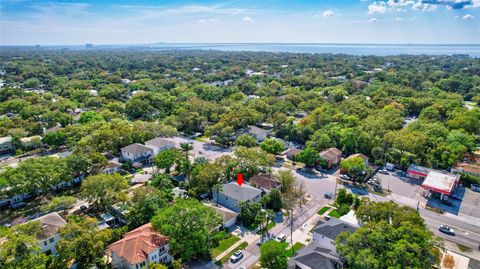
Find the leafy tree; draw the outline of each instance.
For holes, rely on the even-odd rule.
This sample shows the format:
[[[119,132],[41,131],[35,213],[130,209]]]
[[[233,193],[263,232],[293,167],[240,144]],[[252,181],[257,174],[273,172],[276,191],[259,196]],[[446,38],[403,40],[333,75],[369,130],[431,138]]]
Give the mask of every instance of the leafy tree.
[[[171,206],[163,208],[157,211],[156,215],[151,220],[154,228],[164,235],[170,236],[170,245],[172,253],[184,260],[189,260],[194,257],[208,256],[210,249],[214,244],[217,239],[217,232],[214,230],[221,225],[221,217],[217,214],[213,208],[203,205],[199,201],[192,199],[177,199],[175,203]]]
[[[91,176],[82,181],[81,188],[81,194],[88,202],[100,207],[101,208],[112,205],[120,201],[126,200],[126,193],[124,192],[129,186],[125,178],[118,174],[112,174],[108,175],[104,174],[98,174],[100,175]]]
[[[311,167],[312,167],[321,160],[321,158],[318,151],[311,147],[307,147],[295,157],[295,160],[304,163],[306,166]]]
[[[149,180],[149,185],[154,187],[160,190],[169,192],[170,191],[174,188],[174,186],[172,182],[172,177],[166,174],[160,173],[157,174],[156,173],[150,181]]]
[[[144,224],[148,223],[158,210],[163,208],[167,206],[173,199],[172,195],[167,192],[149,187],[150,188],[138,188],[134,190],[133,195],[132,201],[134,205],[127,215],[128,225],[130,229],[136,228]]]
[[[276,139],[272,138],[271,139],[267,139],[260,144],[260,147],[265,151],[271,154],[277,154],[284,150],[284,144],[280,141]]]
[[[72,218],[69,218],[65,227],[60,229],[60,236],[61,238],[57,246],[58,255],[55,259],[55,268],[65,268],[68,264],[75,263],[80,268],[88,268],[95,265],[104,265],[103,258],[108,243],[112,238],[112,231],[109,229],[99,230],[96,219],[77,217]]]
[[[240,217],[242,222],[244,226],[249,227],[255,224],[256,220],[256,217],[258,213],[261,209],[261,203],[254,203],[247,201],[240,201],[237,206],[238,207],[240,208]]]
[[[154,161],[156,166],[161,169],[165,169],[165,171],[168,175],[170,172],[170,170],[172,166],[180,161],[182,157],[181,153],[177,149],[173,148],[160,152],[156,157],[155,155]]]
[[[263,167],[268,167],[274,164],[275,159],[273,155],[270,154],[259,148],[251,148],[239,147],[235,149],[235,154],[238,160],[238,172],[243,172],[247,177],[258,173],[259,169]]]
[[[4,227],[0,228],[0,238],[4,239],[0,245],[0,267],[7,269],[25,268],[42,269],[46,269],[48,259],[46,255],[42,253],[39,253],[40,247],[37,242],[38,242],[35,236],[41,232],[41,225],[37,222],[32,222],[24,224],[18,225],[11,228]]]
[[[239,147],[255,147],[257,142],[257,140],[252,136],[248,134],[243,134],[239,136],[238,136],[235,142],[236,146]]]
[[[46,133],[42,140],[43,142],[52,147],[57,147],[61,146],[65,144],[67,140],[67,136],[65,132],[63,131],[58,131],[54,132]]]
[[[268,226],[271,221],[274,221],[275,217],[275,213],[271,210],[269,209],[265,209],[267,210],[259,210],[256,215],[255,217],[255,221],[258,225],[259,223],[260,230],[262,234],[262,238],[264,238],[266,233],[268,232]]]
[[[89,123],[102,121],[104,120],[102,116],[99,114],[93,111],[87,111],[80,114],[79,124],[85,124]]]
[[[75,204],[77,200],[75,197],[71,196],[60,196],[58,197],[54,197],[44,208],[46,211],[62,209],[65,210],[73,207]]]
[[[288,193],[293,191],[294,189],[296,180],[294,175],[292,171],[290,170],[277,170],[279,171],[275,174],[275,178],[282,184],[282,193]]]
[[[193,170],[191,178],[189,184],[189,192],[195,196],[200,195],[204,193],[209,193],[210,197],[212,197],[212,192],[216,185],[222,185],[224,178],[224,170],[219,164],[215,163],[205,163],[197,165]]]
[[[359,179],[363,174],[365,172],[367,168],[362,158],[358,157],[351,157],[341,161],[340,166],[341,170],[346,172],[355,180]]]
[[[282,269],[287,268],[288,262],[287,252],[285,248],[285,244],[283,244],[274,240],[269,240],[260,246],[260,263],[262,268],[271,269]]]
[[[277,189],[272,189],[269,195],[268,196],[268,207],[277,212],[282,208],[282,201],[281,192]]]

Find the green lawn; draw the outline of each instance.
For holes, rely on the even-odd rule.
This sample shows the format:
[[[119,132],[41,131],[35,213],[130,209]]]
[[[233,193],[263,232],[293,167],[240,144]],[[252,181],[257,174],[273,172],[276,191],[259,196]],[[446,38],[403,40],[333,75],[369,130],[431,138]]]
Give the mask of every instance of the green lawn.
[[[238,250],[242,250],[246,248],[248,245],[248,243],[246,242],[242,242],[242,243],[226,255],[220,259],[220,260],[215,263],[220,266],[228,261],[233,254]]]
[[[218,246],[215,248],[211,250],[211,255],[214,259],[216,257],[229,248],[233,245],[238,241],[240,240],[240,238],[234,235],[229,234],[231,235],[230,236],[220,241]]]
[[[291,257],[295,255],[299,250],[305,246],[305,245],[299,242],[298,242],[294,244],[293,247],[287,249],[287,253],[288,257]]]
[[[341,216],[341,215],[337,209],[335,209],[331,211],[331,212],[327,215],[331,217],[340,218]]]
[[[331,208],[329,206],[325,206],[323,207],[319,210],[317,214],[320,215],[322,215]]]

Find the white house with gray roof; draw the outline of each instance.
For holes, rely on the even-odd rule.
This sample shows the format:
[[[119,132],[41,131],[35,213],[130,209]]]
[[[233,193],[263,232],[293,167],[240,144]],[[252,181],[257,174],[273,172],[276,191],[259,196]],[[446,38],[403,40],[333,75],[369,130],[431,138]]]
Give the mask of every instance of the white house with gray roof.
[[[224,184],[222,188],[219,193],[215,192],[213,194],[213,201],[227,208],[236,212],[240,212],[240,208],[238,207],[238,203],[247,201],[254,203],[260,201],[262,191],[245,183],[240,186],[237,182],[232,182]]]
[[[153,155],[156,155],[161,152],[175,147],[175,143],[171,141],[164,138],[157,137],[157,138],[152,139],[145,142],[145,145],[153,150]]]
[[[327,221],[323,222],[319,222],[317,226],[312,230],[313,237],[313,241],[320,247],[324,248],[329,249],[336,252],[336,248],[334,244],[335,239],[339,234],[343,232],[354,233],[358,227],[353,225],[349,223],[336,218],[331,218]]]
[[[36,237],[42,253],[51,254],[57,254],[56,246],[60,240],[59,229],[65,227],[66,222],[57,212],[53,212],[33,220],[39,222],[41,226],[42,232],[37,234]]]
[[[254,126],[248,126],[248,134],[252,135],[254,137],[260,142],[264,141],[267,137],[269,135],[270,131]]]
[[[135,143],[122,148],[121,149],[121,154],[123,159],[132,161],[133,162],[139,162],[150,159],[152,156],[153,158],[153,153],[154,153],[152,149],[148,147],[138,143]]]

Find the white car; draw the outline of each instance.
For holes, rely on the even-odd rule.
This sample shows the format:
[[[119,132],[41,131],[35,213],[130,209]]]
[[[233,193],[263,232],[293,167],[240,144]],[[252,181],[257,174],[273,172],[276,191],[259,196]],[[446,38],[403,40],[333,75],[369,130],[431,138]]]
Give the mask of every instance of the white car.
[[[283,234],[278,234],[280,235],[276,236],[275,240],[279,242],[284,242],[286,239],[286,235],[282,233]]]
[[[236,263],[237,262],[243,258],[243,252],[241,250],[237,250],[231,257],[230,260],[232,263]]]
[[[350,177],[348,175],[344,174],[340,175],[340,178],[346,180],[350,180]]]

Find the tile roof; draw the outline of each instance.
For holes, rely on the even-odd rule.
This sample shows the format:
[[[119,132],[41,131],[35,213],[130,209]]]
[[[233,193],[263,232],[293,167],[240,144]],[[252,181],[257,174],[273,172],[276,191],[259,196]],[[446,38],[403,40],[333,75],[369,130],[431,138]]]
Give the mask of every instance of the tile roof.
[[[143,145],[138,143],[133,143],[135,144],[132,144],[122,148],[123,151],[125,151],[129,152],[134,155],[137,155],[146,152],[153,152],[152,149]]]
[[[42,233],[35,236],[39,240],[44,240],[52,237],[58,233],[58,230],[66,225],[66,221],[57,213],[53,212],[35,219],[31,221],[38,221],[42,226]]]
[[[328,149],[327,149],[320,152],[320,155],[328,160],[333,159],[339,157],[341,157],[342,151],[341,151],[338,149],[333,147]]]
[[[281,183],[277,181],[277,180],[266,174],[260,174],[253,176],[249,181],[258,187],[267,190],[271,190],[280,186],[282,184]]]
[[[136,264],[141,262],[148,258],[148,254],[163,246],[167,244],[169,240],[167,236],[163,236],[155,231],[151,223],[147,223],[123,235],[122,239],[114,243],[109,246],[109,250],[113,252],[118,256],[126,260],[131,264]]]
[[[254,199],[257,196],[261,194],[261,190],[260,190],[245,183],[240,186],[235,182],[229,182],[231,183],[224,184],[221,191],[219,192],[238,201],[245,201]]]

